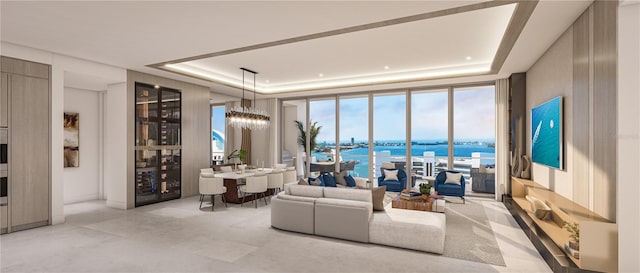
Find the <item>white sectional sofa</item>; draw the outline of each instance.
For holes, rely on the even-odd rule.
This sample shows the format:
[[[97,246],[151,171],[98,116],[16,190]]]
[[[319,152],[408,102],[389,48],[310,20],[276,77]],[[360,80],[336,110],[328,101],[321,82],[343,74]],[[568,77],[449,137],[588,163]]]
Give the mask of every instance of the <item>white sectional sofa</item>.
[[[442,254],[444,248],[445,228],[445,215],[440,213],[395,209],[388,205],[384,211],[373,212],[371,191],[359,189],[324,187],[288,184],[284,191],[272,198],[271,209],[271,225],[279,229],[368,243],[367,242]]]

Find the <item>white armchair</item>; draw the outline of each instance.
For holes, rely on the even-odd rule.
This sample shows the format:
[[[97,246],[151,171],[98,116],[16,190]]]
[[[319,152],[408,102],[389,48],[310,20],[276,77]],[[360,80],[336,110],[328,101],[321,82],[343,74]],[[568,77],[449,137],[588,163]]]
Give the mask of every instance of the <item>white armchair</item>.
[[[268,184],[268,180],[267,176],[252,176],[246,178],[246,185],[239,185],[239,189],[243,194],[241,207],[245,200],[246,194],[252,194],[254,198],[253,199],[254,204],[257,209],[257,198],[258,194],[262,194],[262,198],[265,200],[265,205],[267,205],[266,199],[264,199],[267,189]]]
[[[226,193],[227,189],[224,185],[223,178],[214,177],[213,169],[209,168],[200,170],[199,182],[200,204],[201,209],[205,194],[211,196],[212,210],[213,212],[215,204],[215,195],[221,195],[225,207],[227,207],[226,201],[224,197],[224,193]]]

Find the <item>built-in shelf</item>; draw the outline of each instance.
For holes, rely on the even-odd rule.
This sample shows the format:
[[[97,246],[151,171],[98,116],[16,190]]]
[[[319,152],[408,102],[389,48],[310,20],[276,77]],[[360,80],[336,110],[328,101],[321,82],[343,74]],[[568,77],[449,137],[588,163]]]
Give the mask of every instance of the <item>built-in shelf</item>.
[[[511,181],[512,199],[512,205],[517,206],[518,211],[521,211],[524,217],[523,221],[534,224],[536,228],[544,233],[565,255],[577,268],[595,271],[610,272],[617,271],[617,225],[592,211],[531,180],[512,177]],[[563,228],[565,223],[577,223],[580,228],[580,258],[573,257],[564,247],[570,238],[570,233]],[[542,219],[537,218],[532,211],[531,204],[525,197],[528,195],[540,199],[551,208],[551,213],[546,217]]]

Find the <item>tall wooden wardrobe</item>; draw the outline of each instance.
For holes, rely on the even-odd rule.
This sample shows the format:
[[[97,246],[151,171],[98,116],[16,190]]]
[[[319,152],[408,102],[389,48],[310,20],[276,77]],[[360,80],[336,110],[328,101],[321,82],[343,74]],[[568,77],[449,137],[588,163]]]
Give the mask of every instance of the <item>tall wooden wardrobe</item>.
[[[5,192],[0,207],[0,215],[1,233],[12,232],[51,224],[51,194],[50,163],[51,133],[50,122],[51,82],[51,67],[48,65],[1,56],[0,130],[5,136],[6,163],[1,165],[4,170],[5,182]],[[63,126],[61,117],[61,123],[56,126]]]

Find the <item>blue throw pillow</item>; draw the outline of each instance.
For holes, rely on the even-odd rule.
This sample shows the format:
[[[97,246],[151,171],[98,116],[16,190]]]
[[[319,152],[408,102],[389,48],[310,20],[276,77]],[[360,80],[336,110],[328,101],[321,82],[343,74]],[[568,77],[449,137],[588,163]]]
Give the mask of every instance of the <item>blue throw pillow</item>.
[[[323,180],[322,176],[320,176],[316,178],[309,177],[308,180],[309,185],[320,186],[324,187],[325,185],[325,184]]]
[[[335,179],[330,173],[326,173],[321,175],[323,182],[324,180],[324,185],[327,187],[337,187]]]
[[[348,188],[349,187],[356,187],[356,183],[354,178],[350,175],[346,175],[348,176],[345,176],[345,179],[347,183]]]

